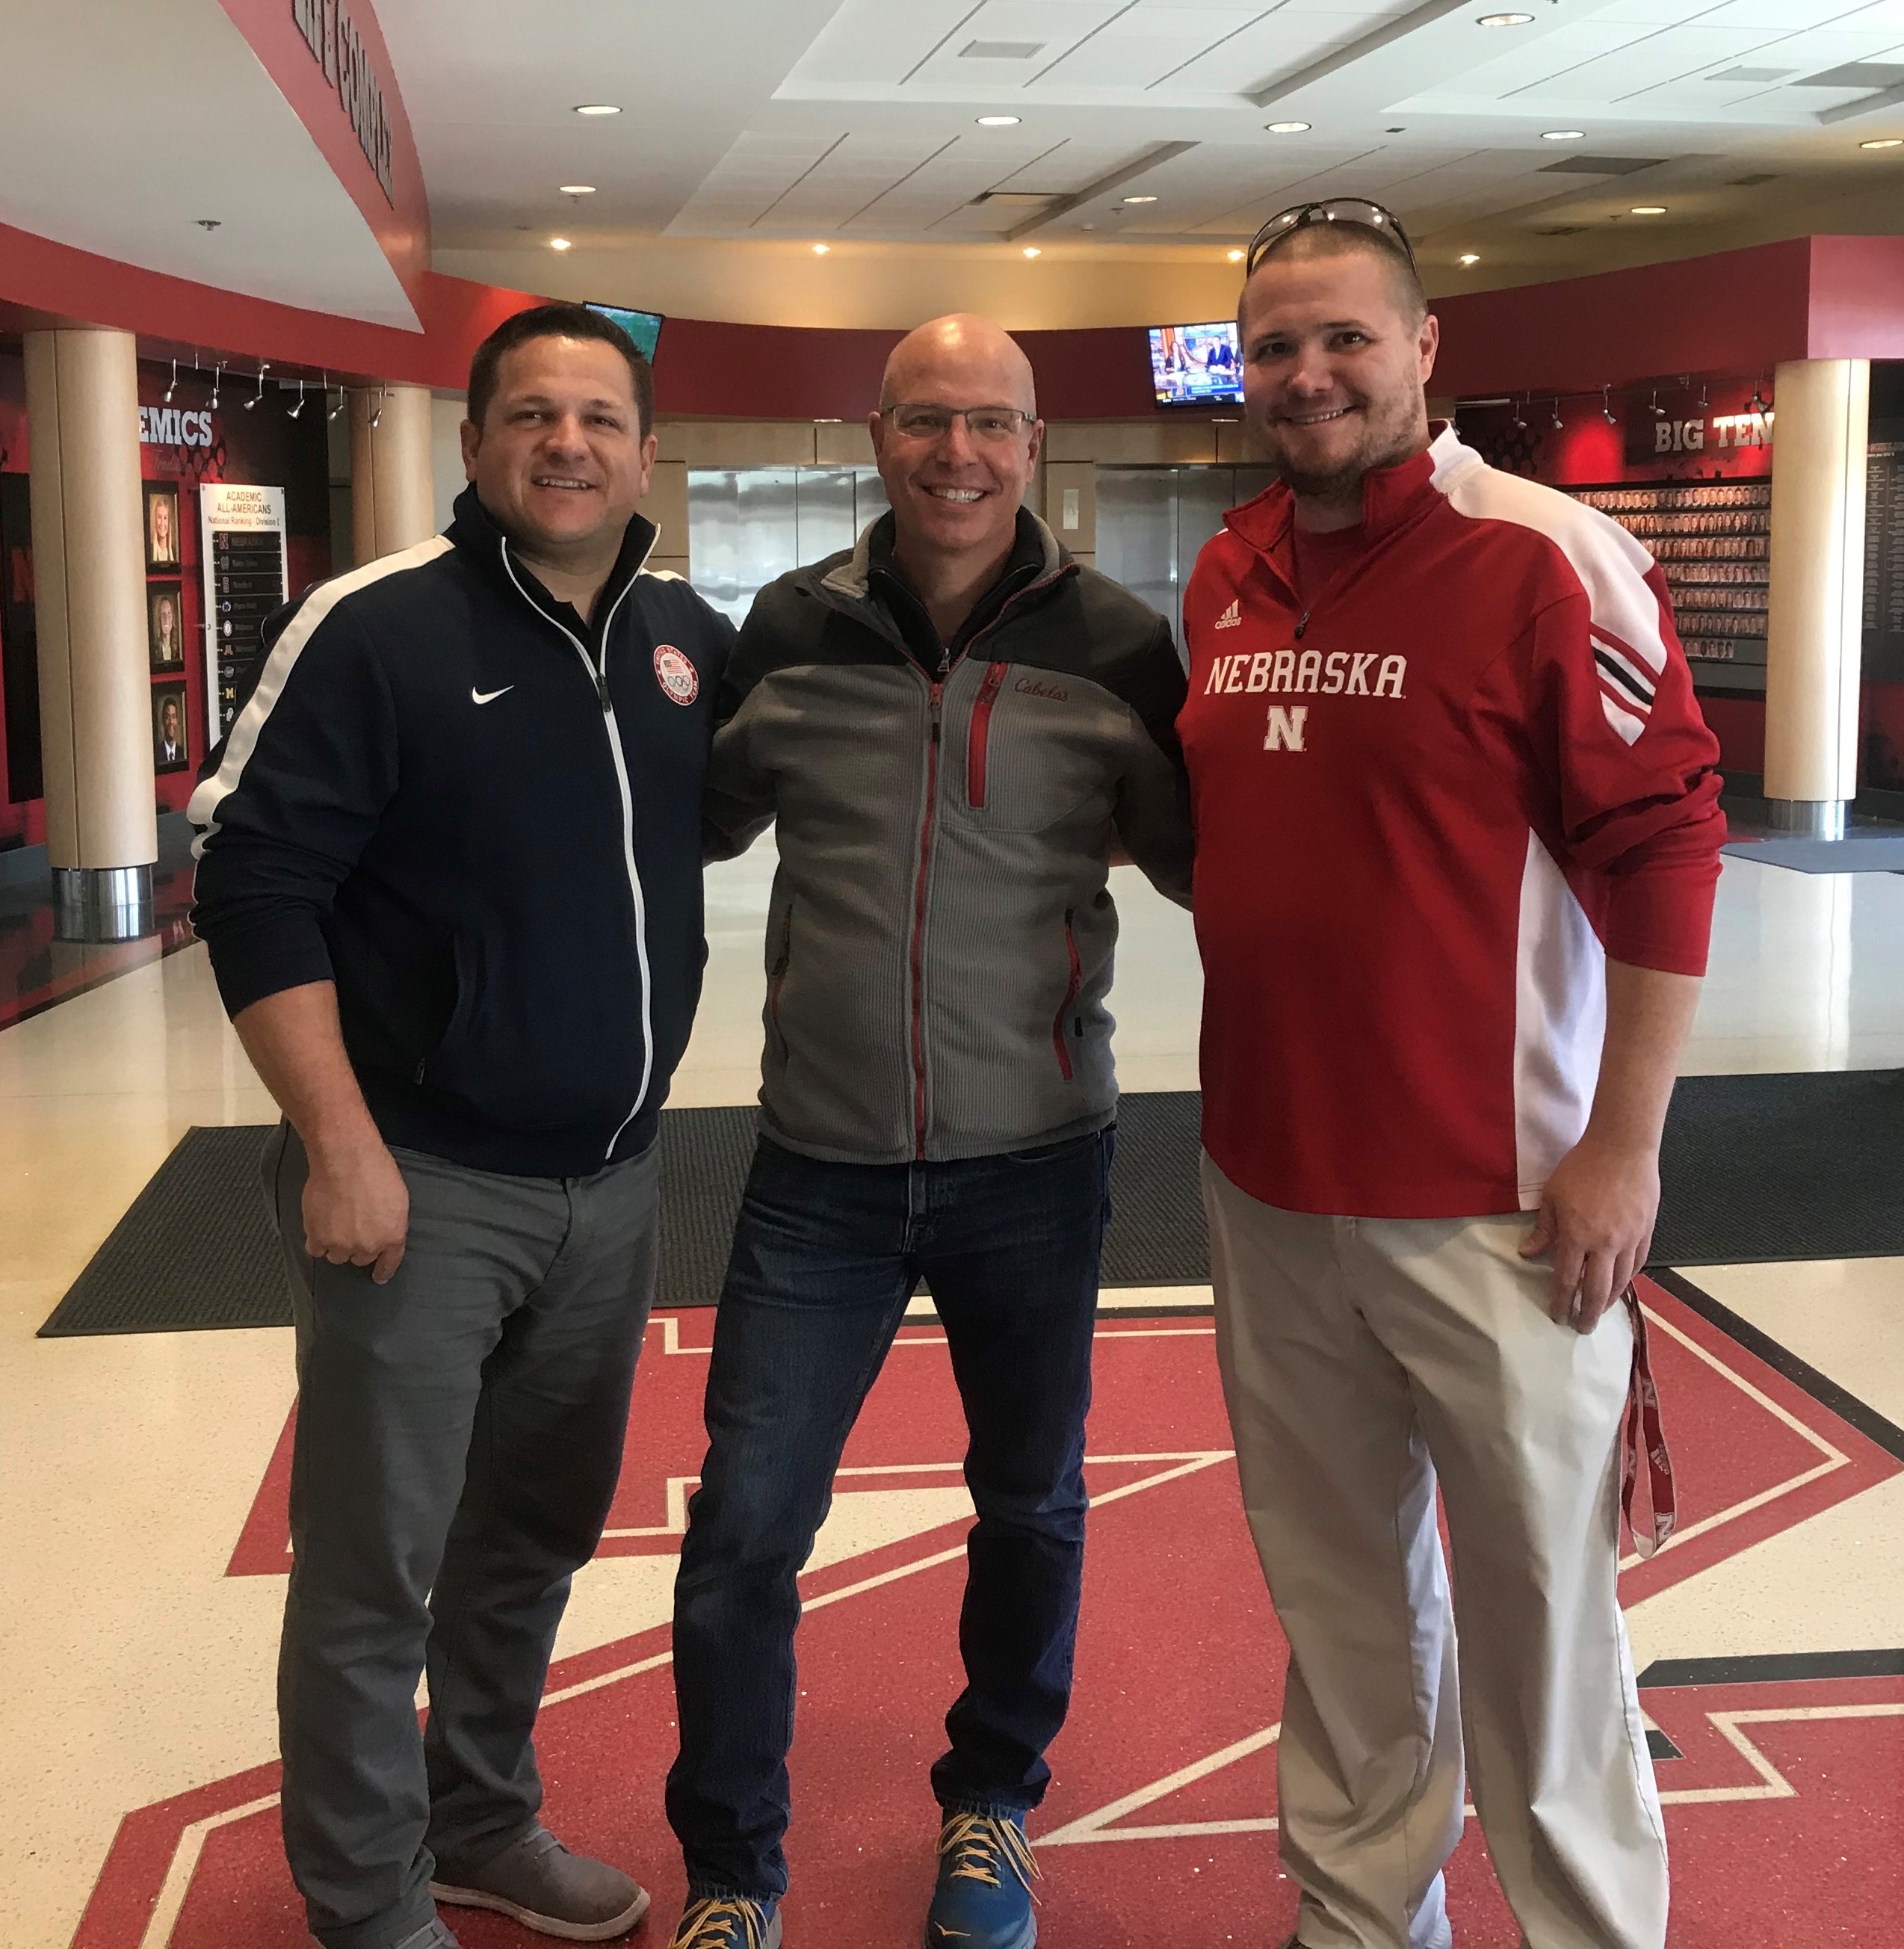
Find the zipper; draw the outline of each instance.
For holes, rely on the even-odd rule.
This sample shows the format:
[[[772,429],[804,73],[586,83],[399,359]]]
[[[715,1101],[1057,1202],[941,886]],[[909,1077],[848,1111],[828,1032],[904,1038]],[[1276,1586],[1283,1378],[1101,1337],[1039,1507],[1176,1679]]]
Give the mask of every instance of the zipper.
[[[1065,1019],[1079,992],[1082,980],[1081,960],[1076,943],[1073,925],[1075,909],[1069,909],[1064,916],[1064,936],[1069,965],[1068,981],[1053,1024],[1054,1046],[1063,1080],[1068,1083],[1073,1079],[1073,1068],[1065,1037]]]
[[[942,742],[944,673],[929,682],[930,729],[924,810],[921,822],[910,959],[912,993],[911,1045],[914,1078],[915,1161],[925,1161],[927,1145],[926,1077],[923,1020],[924,936],[927,912],[928,879]]]
[[[973,708],[968,736],[968,801],[972,809],[983,809],[986,802],[986,777],[989,722],[992,710],[1009,666],[1005,661],[992,662]]]
[[[615,617],[638,577],[638,567],[612,602],[600,632],[601,649],[599,662],[591,657],[585,646],[576,636],[533,601],[515,573],[505,538],[501,543],[502,561],[510,580],[532,610],[572,644],[589,673],[599,699],[621,802],[624,859],[634,909],[636,953],[641,984],[643,1043],[642,1074],[635,1102],[610,1139],[604,1155],[604,1164],[612,1158],[616,1145],[644,1106],[652,1077],[654,1045],[651,981],[646,939],[645,900],[634,853],[632,787],[607,680],[606,668],[609,642]]]

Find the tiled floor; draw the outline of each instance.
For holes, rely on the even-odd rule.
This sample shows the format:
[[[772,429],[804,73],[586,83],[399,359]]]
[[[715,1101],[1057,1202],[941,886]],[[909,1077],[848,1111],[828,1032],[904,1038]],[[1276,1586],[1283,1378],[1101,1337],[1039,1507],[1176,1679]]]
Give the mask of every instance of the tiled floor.
[[[220,1015],[202,948],[147,962],[0,1033],[0,1942],[8,1949],[64,1949],[125,1813],[269,1761],[273,1752],[271,1674],[281,1587],[275,1578],[225,1574],[292,1400],[287,1335],[269,1331],[36,1341],[33,1332],[188,1124],[265,1121],[273,1113]],[[1904,877],[1818,878],[1729,859],[1710,982],[1685,1067],[1692,1072],[1904,1065]],[[1645,1599],[1631,1615],[1638,1661],[1904,1646],[1904,1478],[1892,1477]],[[1890,1420],[1904,1424],[1904,1261],[1701,1269],[1694,1282]],[[763,989],[759,946],[772,856],[764,850],[710,875],[711,955],[705,1003],[672,1100],[681,1104],[744,1102],[753,1093]],[[1126,928],[1114,1002],[1127,1088],[1193,1086],[1199,981],[1188,924],[1123,870],[1117,881]],[[668,1559],[632,1555],[602,1561],[581,1578],[560,1649],[570,1657],[660,1625],[667,1614]],[[838,1531],[827,1546],[848,1555],[881,1546],[906,1512],[895,1502],[863,1535]]]

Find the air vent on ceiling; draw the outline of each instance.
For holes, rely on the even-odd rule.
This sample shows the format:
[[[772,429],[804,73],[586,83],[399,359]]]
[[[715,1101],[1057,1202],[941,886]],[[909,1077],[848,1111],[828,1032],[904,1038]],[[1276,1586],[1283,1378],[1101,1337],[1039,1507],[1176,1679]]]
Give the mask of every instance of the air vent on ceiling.
[[[1028,61],[1042,51],[1046,43],[1013,41],[974,40],[961,48],[958,58],[974,60]]]
[[[1727,187],[1755,188],[1777,179],[1775,173],[1756,173],[1746,175],[1740,178],[1729,180]]]
[[[1809,76],[1791,84],[1795,86],[1865,90],[1887,89],[1904,81],[1904,65],[1886,63],[1854,62]]]
[[[1041,207],[1058,200],[1064,193],[995,190],[983,192],[970,200],[973,206],[996,204],[1002,207]]]
[[[1797,72],[1794,69],[1743,66],[1735,66],[1706,76],[1707,81],[1720,82],[1769,83],[1783,79]]]
[[[1572,225],[1548,228],[1539,230],[1535,234],[1543,238],[1556,238],[1568,237],[1581,233],[1585,226]]]
[[[1542,166],[1540,173],[1623,176],[1655,166],[1663,160],[1581,154],[1570,156]]]

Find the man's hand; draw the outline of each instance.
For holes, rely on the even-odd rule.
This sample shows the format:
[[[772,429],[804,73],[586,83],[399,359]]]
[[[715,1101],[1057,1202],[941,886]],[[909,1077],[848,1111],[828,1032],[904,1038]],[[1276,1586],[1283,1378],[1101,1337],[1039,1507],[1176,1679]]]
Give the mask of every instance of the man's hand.
[[[1657,1149],[1616,1147],[1597,1141],[1590,1133],[1557,1164],[1548,1180],[1536,1225],[1520,1252],[1527,1260],[1552,1251],[1555,1290],[1550,1310],[1555,1321],[1589,1333],[1646,1261],[1659,1205],[1660,1187]]]
[[[313,1260],[370,1267],[374,1282],[386,1285],[394,1275],[405,1254],[409,1212],[408,1186],[387,1146],[373,1135],[336,1153],[313,1152],[303,1199],[306,1252]]]

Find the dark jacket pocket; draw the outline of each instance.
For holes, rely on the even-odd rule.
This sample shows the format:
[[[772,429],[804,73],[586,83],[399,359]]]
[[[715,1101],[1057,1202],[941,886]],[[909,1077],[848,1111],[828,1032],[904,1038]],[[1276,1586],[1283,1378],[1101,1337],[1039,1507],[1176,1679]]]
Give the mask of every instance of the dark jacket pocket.
[[[1067,909],[1064,919],[1064,935],[1068,965],[1067,982],[1052,1026],[1053,1043],[1061,1075],[1067,1083],[1073,1080],[1074,1070],[1067,1040],[1068,1017],[1079,993],[1082,978],[1082,962],[1073,931],[1074,909]]]

